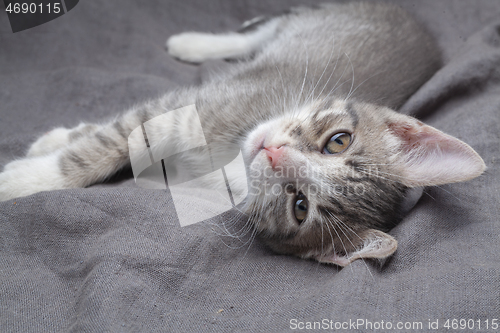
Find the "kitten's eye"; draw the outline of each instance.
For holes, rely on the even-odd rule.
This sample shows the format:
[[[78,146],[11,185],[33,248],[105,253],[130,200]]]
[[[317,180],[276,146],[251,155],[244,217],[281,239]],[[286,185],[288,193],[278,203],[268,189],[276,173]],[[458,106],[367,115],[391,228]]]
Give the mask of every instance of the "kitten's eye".
[[[343,133],[338,133],[332,136],[328,142],[326,144],[323,150],[323,153],[328,154],[335,154],[340,153],[347,149],[351,142],[351,136],[349,133],[345,133],[341,132]]]
[[[296,197],[294,205],[294,214],[299,224],[303,222],[305,219],[307,215],[308,209],[308,202],[306,198],[303,194],[300,194]]]

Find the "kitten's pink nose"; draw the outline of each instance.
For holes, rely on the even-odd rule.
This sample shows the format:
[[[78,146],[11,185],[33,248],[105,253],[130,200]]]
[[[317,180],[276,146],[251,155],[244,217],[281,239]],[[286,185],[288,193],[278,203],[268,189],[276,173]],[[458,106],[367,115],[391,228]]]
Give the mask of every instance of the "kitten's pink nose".
[[[282,146],[281,146],[277,148],[275,147],[264,147],[264,148],[266,151],[266,153],[271,163],[273,170],[278,165],[279,161],[281,158],[284,151],[284,147]]]

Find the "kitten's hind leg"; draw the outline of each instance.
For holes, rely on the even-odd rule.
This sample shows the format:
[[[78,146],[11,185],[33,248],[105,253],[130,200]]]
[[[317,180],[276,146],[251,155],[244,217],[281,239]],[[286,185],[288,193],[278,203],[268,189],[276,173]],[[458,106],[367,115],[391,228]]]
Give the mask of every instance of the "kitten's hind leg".
[[[261,49],[264,44],[272,39],[276,34],[280,18],[275,18],[268,20],[262,18],[258,18],[245,23],[239,32],[232,32],[220,34],[203,33],[195,32],[187,32],[172,36],[166,41],[166,46],[170,55],[184,61],[196,63],[211,59],[244,58],[249,56]]]

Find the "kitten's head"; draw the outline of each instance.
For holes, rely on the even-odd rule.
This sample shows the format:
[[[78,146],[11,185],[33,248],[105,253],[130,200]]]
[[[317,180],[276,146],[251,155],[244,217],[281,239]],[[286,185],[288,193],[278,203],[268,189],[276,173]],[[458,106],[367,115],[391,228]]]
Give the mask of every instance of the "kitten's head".
[[[396,224],[411,204],[413,188],[468,180],[481,174],[485,168],[484,162],[474,150],[464,143],[416,120],[383,107],[332,99],[314,104],[260,125],[249,134],[244,144],[244,153],[249,181],[249,193],[245,208],[259,235],[275,251],[345,266],[357,258],[384,258],[396,251],[397,241],[381,230],[388,230]]]

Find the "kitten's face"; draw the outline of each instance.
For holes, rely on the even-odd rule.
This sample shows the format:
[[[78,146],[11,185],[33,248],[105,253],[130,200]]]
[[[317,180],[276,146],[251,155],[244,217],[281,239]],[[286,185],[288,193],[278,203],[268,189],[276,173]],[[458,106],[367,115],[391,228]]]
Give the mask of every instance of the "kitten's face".
[[[411,117],[399,114],[387,108],[333,99],[316,103],[260,125],[247,136],[243,149],[249,184],[249,190],[245,209],[259,235],[276,251],[344,266],[359,258],[384,258],[392,254],[397,248],[396,240],[380,230],[389,229],[397,222],[415,199],[415,192],[411,189],[469,180],[478,176],[485,170],[485,164],[479,155],[467,144]]]
[[[244,155],[248,166],[249,188],[247,211],[258,232],[275,251],[320,259],[325,256],[347,257],[362,246],[368,233],[375,229],[389,229],[401,218],[401,204],[407,187],[403,185],[397,168],[392,166],[399,144],[397,138],[390,132],[389,127],[394,117],[401,116],[387,109],[371,105],[334,101],[327,103],[319,103],[300,110],[293,116],[287,115],[261,125],[248,136],[244,146]]]

